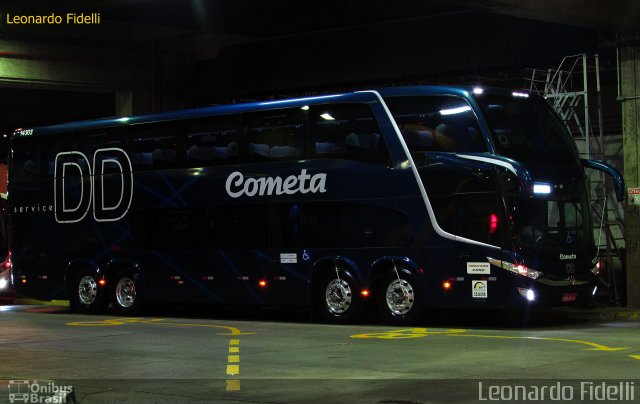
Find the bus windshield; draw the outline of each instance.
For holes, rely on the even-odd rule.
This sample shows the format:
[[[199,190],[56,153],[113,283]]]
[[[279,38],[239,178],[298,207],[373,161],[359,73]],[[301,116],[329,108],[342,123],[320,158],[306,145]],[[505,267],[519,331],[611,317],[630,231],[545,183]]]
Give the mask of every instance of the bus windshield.
[[[559,245],[575,245],[593,242],[593,235],[591,231],[591,217],[586,192],[580,192],[575,195],[582,197],[578,199],[566,200],[550,200],[517,196],[517,205],[515,218],[516,230],[515,228],[516,238],[525,247]]]
[[[476,95],[476,100],[484,113],[491,132],[497,153],[521,162],[525,164],[574,166],[579,164],[579,156],[569,132],[545,100],[537,96],[521,96],[486,94]]]

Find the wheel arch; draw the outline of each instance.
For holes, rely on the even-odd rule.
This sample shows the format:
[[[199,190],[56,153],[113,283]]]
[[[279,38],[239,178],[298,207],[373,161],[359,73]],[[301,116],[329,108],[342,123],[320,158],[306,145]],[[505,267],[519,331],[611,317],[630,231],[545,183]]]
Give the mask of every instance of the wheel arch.
[[[384,256],[375,260],[370,267],[368,277],[368,283],[375,293],[378,289],[380,283],[386,274],[387,274],[395,269],[406,273],[416,278],[421,285],[423,283],[420,276],[424,271],[415,261],[405,256]]]

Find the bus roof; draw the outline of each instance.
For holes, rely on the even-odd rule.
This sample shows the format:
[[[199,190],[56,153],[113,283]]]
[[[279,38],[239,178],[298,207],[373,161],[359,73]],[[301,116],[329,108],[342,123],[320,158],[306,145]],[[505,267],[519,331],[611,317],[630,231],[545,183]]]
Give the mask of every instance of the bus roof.
[[[353,101],[359,101],[363,102],[372,101],[372,94],[366,90],[326,95],[273,100],[205,107],[201,107],[129,117],[107,118],[92,120],[71,122],[31,128],[27,131],[29,136],[38,135],[45,135],[86,130],[97,130],[111,127],[126,126],[148,123],[184,119],[190,119],[209,116],[231,114],[269,109],[276,105],[283,108],[301,106],[308,104],[324,103],[332,100]],[[472,86],[426,85],[416,86],[384,87],[373,89],[384,97],[395,96],[426,95],[452,95],[467,98],[473,90]],[[509,93],[511,90],[504,89],[483,87],[483,89],[492,92]],[[25,128],[21,128],[14,131],[12,138],[25,136]]]

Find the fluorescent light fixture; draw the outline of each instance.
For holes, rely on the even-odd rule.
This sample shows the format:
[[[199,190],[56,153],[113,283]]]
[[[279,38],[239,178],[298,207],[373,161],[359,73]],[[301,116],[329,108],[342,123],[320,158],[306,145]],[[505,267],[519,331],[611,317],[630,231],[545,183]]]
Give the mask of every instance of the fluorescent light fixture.
[[[484,90],[482,89],[484,88],[476,87],[474,88],[473,89],[473,94],[474,94],[478,95],[483,94]]]
[[[541,194],[546,195],[551,194],[552,190],[552,188],[551,184],[544,183],[540,183],[536,182],[533,186],[533,190],[534,194]]]
[[[463,113],[471,110],[471,106],[464,106],[462,107],[441,110],[439,112],[442,116],[451,115]]]
[[[335,120],[335,118],[328,113],[324,113],[319,116],[326,120],[331,121]]]
[[[529,95],[528,93],[520,92],[514,92],[513,91],[512,96],[516,97],[527,98],[529,97]]]

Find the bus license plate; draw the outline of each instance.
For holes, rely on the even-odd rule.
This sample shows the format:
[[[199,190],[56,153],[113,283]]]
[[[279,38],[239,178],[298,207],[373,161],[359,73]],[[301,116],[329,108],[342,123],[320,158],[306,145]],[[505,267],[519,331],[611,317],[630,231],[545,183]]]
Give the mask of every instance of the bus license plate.
[[[563,303],[568,302],[575,302],[577,297],[577,293],[564,293],[562,297],[562,301]]]

